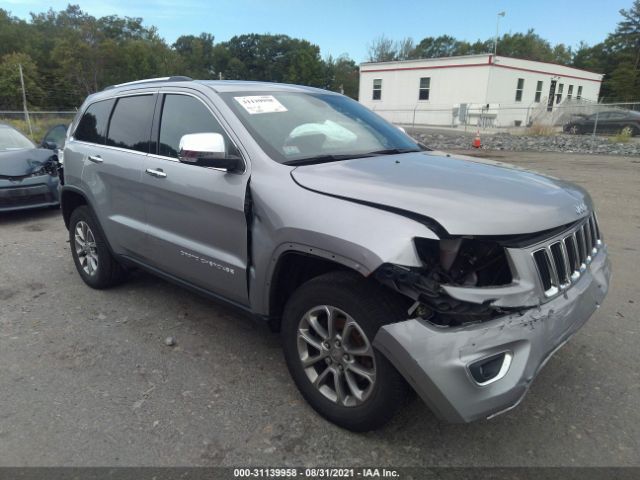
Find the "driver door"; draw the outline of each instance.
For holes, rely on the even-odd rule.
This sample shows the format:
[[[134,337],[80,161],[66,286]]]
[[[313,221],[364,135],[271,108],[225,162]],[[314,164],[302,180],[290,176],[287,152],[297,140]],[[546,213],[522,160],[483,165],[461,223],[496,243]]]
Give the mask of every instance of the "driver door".
[[[231,173],[216,169],[178,162],[178,149],[181,136],[193,133],[219,133],[223,135],[228,152],[239,153],[205,101],[190,94],[166,93],[158,104],[153,134],[156,140],[155,153],[147,156],[142,176],[142,186],[146,210],[148,243],[145,262],[161,271],[243,305],[249,304],[246,272],[248,259],[247,224],[244,210],[246,190],[249,176],[247,169],[241,173]]]

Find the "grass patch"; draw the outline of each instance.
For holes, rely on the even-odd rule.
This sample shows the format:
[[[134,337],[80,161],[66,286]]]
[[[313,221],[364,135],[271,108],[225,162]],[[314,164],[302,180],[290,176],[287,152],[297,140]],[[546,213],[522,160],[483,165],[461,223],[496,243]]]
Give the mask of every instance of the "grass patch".
[[[532,124],[526,131],[526,135],[533,136],[555,136],[557,133],[553,126],[544,125],[540,124]]]
[[[40,144],[44,136],[50,128],[60,124],[67,125],[72,121],[73,117],[71,115],[67,117],[60,116],[45,118],[31,117],[31,125],[34,136],[30,135],[28,124],[24,119],[18,119],[14,118],[10,119],[4,118],[0,118],[0,123],[8,124],[12,126],[29,138],[36,144]]]
[[[628,143],[631,139],[632,135],[628,132],[621,132],[611,137],[610,136],[609,141],[613,143]]]

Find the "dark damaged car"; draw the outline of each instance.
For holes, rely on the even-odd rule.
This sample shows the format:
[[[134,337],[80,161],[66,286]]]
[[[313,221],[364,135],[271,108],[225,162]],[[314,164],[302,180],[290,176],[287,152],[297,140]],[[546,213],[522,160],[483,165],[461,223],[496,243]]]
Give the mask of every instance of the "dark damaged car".
[[[0,124],[0,212],[19,210],[42,207],[54,207],[59,205],[59,195],[58,191],[59,179],[58,159],[57,150],[63,147],[66,130],[65,125],[58,125],[49,130],[41,144],[37,146],[26,137],[14,128],[5,124]]]
[[[380,427],[403,403],[411,386],[441,420],[467,422],[497,415],[517,405],[546,361],[583,325],[603,301],[609,287],[609,260],[591,196],[578,185],[495,162],[431,151],[360,104],[342,95],[306,87],[253,82],[205,81],[177,78],[122,84],[88,97],[70,129],[64,152],[64,180],[61,202],[75,266],[87,286],[103,289],[124,280],[126,269],[134,265],[248,312],[280,329],[287,366],[302,395],[318,412],[340,426],[359,431]],[[269,369],[268,362],[258,359],[259,368]]]

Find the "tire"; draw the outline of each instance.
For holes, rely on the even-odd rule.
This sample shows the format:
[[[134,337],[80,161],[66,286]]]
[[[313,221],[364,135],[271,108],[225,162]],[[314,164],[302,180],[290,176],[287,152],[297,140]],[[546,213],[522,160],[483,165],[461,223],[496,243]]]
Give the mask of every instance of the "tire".
[[[621,135],[627,135],[630,137],[636,136],[637,132],[636,128],[632,125],[628,125],[624,127],[623,127],[620,132]]]
[[[573,135],[580,135],[582,132],[581,127],[578,125],[572,125],[568,128],[568,132]]]
[[[90,210],[87,206],[80,206],[73,211],[70,217],[69,230],[70,247],[76,268],[82,279],[89,287],[96,289],[104,289],[121,283],[126,275],[126,270],[115,260],[108,247],[100,229]],[[91,260],[95,257],[95,262]]]
[[[402,320],[406,314],[402,304],[383,287],[372,280],[366,280],[357,274],[346,272],[333,272],[315,278],[304,284],[295,291],[285,306],[281,332],[286,363],[293,379],[304,398],[320,415],[339,426],[352,431],[359,432],[377,429],[389,421],[397,410],[410,398],[410,388],[403,378],[386,358],[371,345],[380,326]],[[325,307],[329,307],[334,326],[334,336],[329,337],[330,349],[322,346],[320,330],[328,335],[329,314]],[[373,382],[355,371],[373,373]],[[336,338],[340,338],[343,342],[338,349],[335,344]],[[305,336],[315,342],[316,347],[304,340]],[[309,366],[303,366],[303,360],[314,362]],[[312,381],[322,378],[317,388]],[[343,393],[341,399],[338,394],[339,384]],[[316,330],[311,326],[319,324],[320,328]]]

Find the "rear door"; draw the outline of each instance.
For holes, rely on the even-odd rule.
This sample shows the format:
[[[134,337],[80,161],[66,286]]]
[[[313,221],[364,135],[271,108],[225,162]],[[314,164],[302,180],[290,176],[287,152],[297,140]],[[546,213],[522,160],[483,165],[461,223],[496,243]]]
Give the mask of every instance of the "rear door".
[[[246,271],[248,262],[247,225],[244,208],[249,172],[247,167],[240,173],[230,173],[220,170],[182,163],[177,160],[181,136],[192,133],[219,133],[223,135],[229,153],[241,155],[230,136],[217,117],[212,106],[206,98],[193,93],[174,91],[160,95],[153,134],[155,153],[146,158],[142,181],[147,210],[149,263],[160,270],[245,306],[248,302],[248,295]]]
[[[82,148],[84,163],[82,178],[84,189],[90,196],[90,200],[111,246],[117,253],[137,257],[143,256],[146,248],[145,236],[146,220],[140,183],[145,159],[149,152],[152,121],[156,98],[155,92],[141,92],[133,94],[127,94],[105,102],[99,109],[99,121],[92,125],[92,119],[83,117],[75,133],[83,139],[88,131],[90,137],[96,129],[95,143],[83,143]],[[106,109],[110,109],[106,129],[103,116]]]

